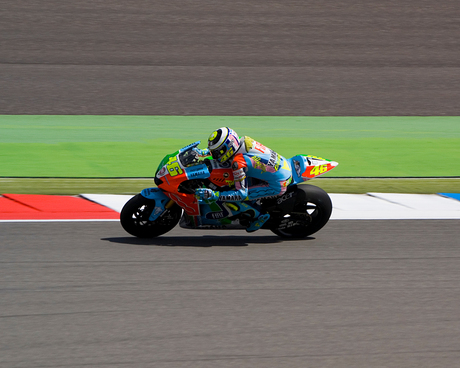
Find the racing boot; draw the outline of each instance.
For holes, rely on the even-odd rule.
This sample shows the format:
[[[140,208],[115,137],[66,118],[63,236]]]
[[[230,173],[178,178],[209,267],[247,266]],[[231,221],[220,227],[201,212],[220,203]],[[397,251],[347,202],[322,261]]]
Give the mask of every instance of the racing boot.
[[[268,214],[261,215],[246,228],[246,231],[249,232],[253,232],[260,229],[270,217],[270,214],[266,213]]]
[[[238,218],[241,225],[245,226],[247,232],[253,232],[261,228],[265,222],[269,219],[270,215],[268,214],[261,215],[261,212],[257,209],[248,204],[243,202],[235,203],[227,203],[229,202],[223,204],[228,211],[233,215],[228,218]]]

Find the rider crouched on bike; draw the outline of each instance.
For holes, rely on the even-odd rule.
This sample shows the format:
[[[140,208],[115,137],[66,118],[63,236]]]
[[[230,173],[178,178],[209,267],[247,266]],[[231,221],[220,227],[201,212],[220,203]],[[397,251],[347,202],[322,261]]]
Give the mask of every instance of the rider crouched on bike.
[[[253,139],[247,136],[239,138],[235,131],[227,127],[222,127],[210,134],[208,141],[208,149],[194,149],[202,157],[210,155],[221,163],[231,162],[235,186],[235,190],[217,192],[207,188],[200,188],[196,190],[196,196],[200,202],[218,201],[227,202],[238,202],[251,201],[261,198],[279,196],[285,193],[288,185],[292,179],[292,173],[289,163],[285,158]],[[259,210],[252,208],[254,216],[246,231],[251,232],[260,229],[269,218],[269,214],[261,214]]]

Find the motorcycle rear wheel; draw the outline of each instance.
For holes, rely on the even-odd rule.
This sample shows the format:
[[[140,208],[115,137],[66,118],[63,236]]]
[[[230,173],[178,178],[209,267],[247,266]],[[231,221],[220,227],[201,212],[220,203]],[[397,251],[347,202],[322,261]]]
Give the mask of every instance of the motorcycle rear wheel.
[[[125,204],[120,214],[120,222],[125,231],[134,236],[141,238],[151,238],[159,236],[166,233],[174,228],[179,221],[182,213],[181,207],[175,204],[164,212],[157,220],[153,221],[148,220],[155,207],[155,200],[146,198],[140,194],[137,194]]]
[[[296,193],[296,202],[293,211],[285,217],[274,226],[270,228],[272,232],[283,238],[304,238],[320,230],[328,221],[332,212],[332,203],[328,194],[321,188],[311,185],[304,185],[297,186]]]

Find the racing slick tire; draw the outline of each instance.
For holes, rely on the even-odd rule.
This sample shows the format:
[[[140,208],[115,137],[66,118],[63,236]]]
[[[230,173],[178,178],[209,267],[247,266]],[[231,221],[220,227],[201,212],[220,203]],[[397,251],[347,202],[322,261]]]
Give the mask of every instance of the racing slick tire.
[[[332,203],[328,194],[322,189],[316,186],[303,184],[297,187],[295,195],[296,199],[293,210],[275,225],[270,228],[272,232],[283,238],[304,238],[320,230],[328,221],[332,212]]]
[[[155,200],[146,198],[140,194],[138,194],[131,198],[124,206],[120,214],[120,221],[123,228],[130,234],[140,238],[151,238],[159,236],[166,233],[174,228],[179,221],[182,213],[181,207],[175,204],[164,212],[159,218],[154,221],[150,221],[149,218],[155,207]]]

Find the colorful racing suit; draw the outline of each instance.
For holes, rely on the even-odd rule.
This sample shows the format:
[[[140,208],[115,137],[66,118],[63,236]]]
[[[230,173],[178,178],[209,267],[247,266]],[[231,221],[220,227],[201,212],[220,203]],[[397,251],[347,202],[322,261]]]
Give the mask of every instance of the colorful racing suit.
[[[233,159],[232,167],[235,184],[235,190],[220,192],[219,200],[227,202],[236,202],[267,197],[283,195],[292,179],[292,174],[290,166],[286,159],[272,150],[247,136],[240,139],[240,146]]]

